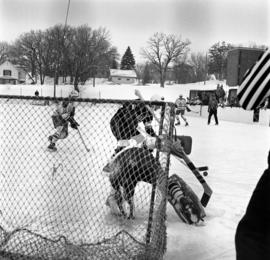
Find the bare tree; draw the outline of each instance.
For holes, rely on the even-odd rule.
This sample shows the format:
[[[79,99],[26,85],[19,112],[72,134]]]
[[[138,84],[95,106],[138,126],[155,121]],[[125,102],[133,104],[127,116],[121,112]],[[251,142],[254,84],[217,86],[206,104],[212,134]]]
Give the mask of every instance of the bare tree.
[[[189,51],[188,47],[190,43],[189,39],[185,40],[181,40],[181,36],[177,36],[172,34],[167,35],[163,33],[156,33],[148,40],[148,46],[142,49],[142,55],[152,64],[159,74],[160,80],[160,87],[164,87],[167,72],[169,64],[176,61],[182,55]]]
[[[0,64],[1,64],[7,59],[9,48],[9,46],[7,42],[0,42]]]
[[[21,66],[26,71],[30,72],[29,75],[31,75],[32,80],[36,83],[37,81],[37,69],[36,58],[35,37],[35,33],[34,31],[30,31],[30,32],[22,34],[19,37],[11,47],[9,56],[12,62]]]
[[[206,65],[207,67],[206,60],[206,54],[200,53],[192,53],[190,57],[190,59],[189,64],[192,66],[194,74],[194,80],[198,82],[199,81],[204,81],[206,78]]]
[[[145,64],[139,63],[140,64],[135,64],[134,70],[135,70],[137,77],[139,82],[142,80],[144,68],[145,68]]]
[[[72,69],[74,80],[74,88],[78,89],[79,82],[84,82],[91,77],[95,80],[95,75],[100,71],[105,70],[111,62],[112,58],[117,56],[117,49],[110,44],[109,37],[109,32],[105,28],[101,28],[94,30],[87,25],[83,25],[78,27],[73,30],[73,36],[70,40],[71,43],[70,48],[69,58],[72,65]]]

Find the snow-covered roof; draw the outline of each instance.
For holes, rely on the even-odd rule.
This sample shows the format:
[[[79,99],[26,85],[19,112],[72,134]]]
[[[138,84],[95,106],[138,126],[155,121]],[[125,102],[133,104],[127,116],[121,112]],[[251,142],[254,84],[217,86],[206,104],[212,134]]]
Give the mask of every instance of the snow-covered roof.
[[[18,80],[16,79],[18,78],[7,75],[3,75],[5,76],[0,76],[0,79],[11,79]]]
[[[9,65],[12,66],[19,71],[21,71],[25,72],[25,71],[20,65],[16,64],[13,63],[8,60],[5,61],[0,64],[0,66],[4,66],[2,67],[7,66]]]
[[[133,78],[137,78],[136,74],[134,70],[124,70],[114,69],[110,69],[110,73],[111,77],[124,77]]]

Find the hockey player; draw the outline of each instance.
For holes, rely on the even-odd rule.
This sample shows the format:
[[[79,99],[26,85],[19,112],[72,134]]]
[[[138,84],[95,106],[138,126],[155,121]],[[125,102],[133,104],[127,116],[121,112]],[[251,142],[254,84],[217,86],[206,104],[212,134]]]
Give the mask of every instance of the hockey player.
[[[144,138],[138,129],[140,123],[142,123],[147,134],[151,136],[156,136],[156,135],[152,127],[153,116],[144,104],[136,104],[136,105],[126,102],[116,113],[112,118],[110,122],[110,127],[113,134],[118,142],[117,147],[115,150],[116,153],[120,151],[126,145],[126,141],[130,139],[134,140],[138,143],[142,142]]]
[[[136,184],[141,181],[153,184],[157,179],[161,180],[163,175],[165,174],[159,162],[152,154],[153,149],[157,148],[163,152],[171,152],[181,158],[183,152],[181,144],[177,141],[169,140],[160,136],[158,137],[151,126],[153,116],[149,108],[143,104],[139,104],[134,107],[127,102],[117,112],[113,117],[110,123],[111,129],[118,142],[118,146],[113,157],[111,162],[106,165],[103,170],[110,173],[109,178],[111,185],[113,189],[107,199],[106,203],[112,210],[116,214],[118,210],[122,216],[126,217],[127,215],[123,207],[123,201],[126,200],[129,205],[129,213],[128,218],[134,218],[133,211],[134,209],[133,200]],[[205,215],[204,210],[200,207],[198,199],[193,199],[197,196],[190,197],[191,192],[186,189],[187,185],[183,186],[177,181],[172,186],[175,191],[178,186],[178,192],[173,194],[170,201],[180,217],[186,222],[190,224],[199,222]],[[133,139],[139,145],[135,147],[125,150],[124,147],[129,145],[129,141]],[[143,129],[138,130],[140,122],[144,122],[146,138],[142,133]],[[123,188],[123,195],[120,189]],[[178,197],[174,198],[176,193]]]
[[[188,126],[189,125],[185,116],[184,116],[187,105],[186,101],[180,93],[178,100],[177,98],[175,102],[176,108],[176,115],[177,123],[174,125],[180,125],[180,120],[179,115],[181,115],[181,117],[185,122],[185,126]]]
[[[56,146],[56,142],[60,139],[65,139],[68,135],[68,125],[70,122],[70,126],[74,129],[77,129],[79,125],[74,118],[75,112],[75,107],[73,101],[72,103],[69,99],[63,101],[59,104],[54,112],[53,111],[52,119],[54,127],[56,130],[54,134],[49,136],[48,139],[50,142],[48,149],[50,151],[55,151],[57,150]],[[78,92],[74,90],[70,93],[69,98],[74,98],[78,97]]]
[[[151,136],[156,136],[151,124],[153,119],[152,113],[148,110],[144,104],[132,104],[129,102],[125,102],[121,108],[119,108],[112,118],[110,122],[110,127],[113,134],[117,141],[117,146],[112,157],[112,159],[103,169],[103,171],[109,173],[109,177],[112,188],[113,188],[106,202],[106,204],[112,208],[115,203],[119,206],[122,215],[126,215],[125,214],[122,207],[122,197],[120,188],[122,184],[123,179],[118,171],[115,171],[115,159],[125,147],[129,146],[130,142],[132,141],[139,145],[140,144],[142,145],[145,138],[138,129],[138,128],[143,126],[146,133]],[[128,200],[130,204],[131,208],[131,213],[130,217],[133,218],[133,203],[131,195]],[[149,150],[150,155],[153,150]],[[128,172],[126,176],[128,176]]]

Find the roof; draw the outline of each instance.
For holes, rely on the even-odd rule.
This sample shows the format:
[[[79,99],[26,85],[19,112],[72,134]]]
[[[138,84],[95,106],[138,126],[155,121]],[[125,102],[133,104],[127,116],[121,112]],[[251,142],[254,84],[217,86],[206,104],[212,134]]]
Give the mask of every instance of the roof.
[[[235,47],[231,49],[227,52],[232,52],[241,50],[246,51],[262,52],[266,51],[265,50],[261,48],[244,47]]]
[[[23,68],[19,65],[18,64],[14,64],[8,60],[6,60],[0,64],[0,66],[5,66],[5,63],[7,63],[14,67],[17,71],[25,72],[25,73],[27,72],[23,69],[25,68]]]
[[[137,78],[136,74],[134,70],[124,70],[114,69],[110,69],[110,74],[113,78],[113,76],[116,77],[122,77],[133,78]]]
[[[13,79],[17,80],[17,78],[7,75],[3,76],[0,76],[0,79]]]

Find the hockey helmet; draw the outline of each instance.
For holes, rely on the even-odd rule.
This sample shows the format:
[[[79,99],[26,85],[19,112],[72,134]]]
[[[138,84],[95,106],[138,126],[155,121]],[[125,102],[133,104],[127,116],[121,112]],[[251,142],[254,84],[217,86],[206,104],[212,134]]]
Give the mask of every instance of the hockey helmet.
[[[160,97],[162,96],[155,94],[157,95],[153,95],[150,99],[150,101],[163,101],[164,99],[164,97]],[[159,106],[154,106],[156,105],[152,106],[154,110],[160,109],[159,108]]]
[[[70,98],[75,98],[79,97],[79,95],[78,91],[74,90],[72,90],[69,95]]]
[[[150,101],[160,101],[164,100],[164,97],[161,97],[160,95],[154,94],[156,95],[151,96]]]
[[[68,105],[69,103],[69,101],[68,100],[63,100],[62,105],[65,109]]]

